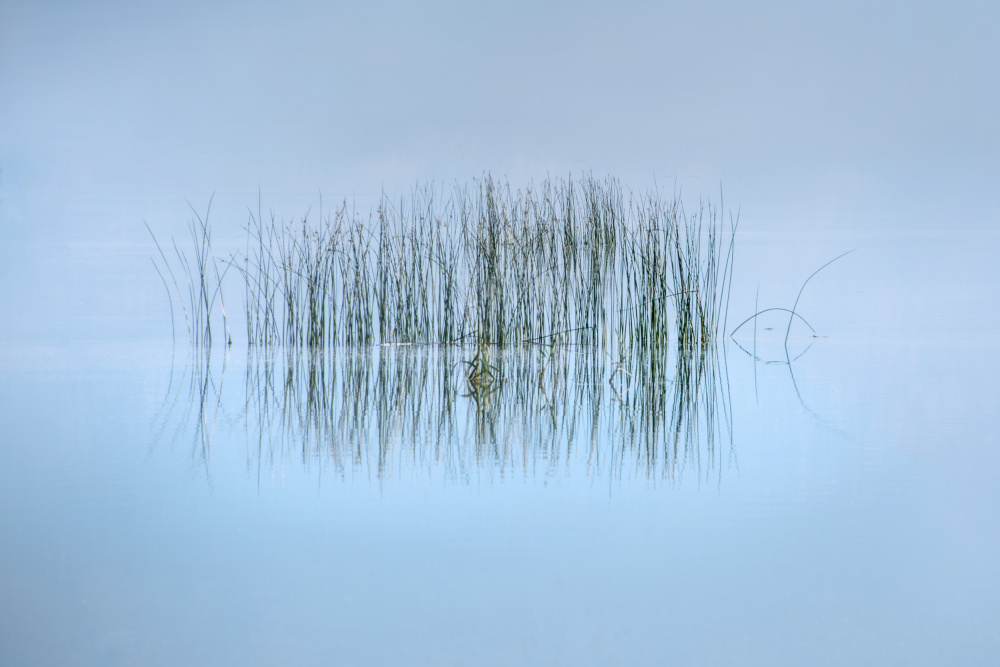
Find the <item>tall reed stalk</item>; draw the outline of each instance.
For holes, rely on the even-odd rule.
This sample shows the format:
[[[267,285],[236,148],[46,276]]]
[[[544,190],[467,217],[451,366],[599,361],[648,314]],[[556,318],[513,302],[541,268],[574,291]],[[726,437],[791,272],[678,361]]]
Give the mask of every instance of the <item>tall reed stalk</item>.
[[[213,340],[213,313],[217,303],[220,310],[226,345],[231,345],[232,340],[221,287],[228,268],[220,272],[218,259],[213,248],[209,220],[211,201],[203,219],[192,206],[194,217],[189,223],[188,230],[194,257],[191,257],[177,245],[176,240],[171,239],[173,262],[163,248],[150,227],[146,225],[157,249],[159,262],[154,258],[153,263],[162,280],[167,291],[171,306],[171,317],[173,321],[173,297],[171,293],[171,285],[181,307],[191,344],[196,347],[210,347]],[[171,280],[169,285],[164,274],[164,269]],[[175,274],[174,263],[180,268]]]

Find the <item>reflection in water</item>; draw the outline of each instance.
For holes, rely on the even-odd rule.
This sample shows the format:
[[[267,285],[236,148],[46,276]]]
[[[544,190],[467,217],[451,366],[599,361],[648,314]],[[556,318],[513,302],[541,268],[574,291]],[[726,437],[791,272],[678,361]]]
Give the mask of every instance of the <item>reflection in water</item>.
[[[462,482],[515,476],[550,477],[584,473],[596,477],[679,480],[687,471],[705,478],[720,470],[732,442],[724,359],[712,347],[702,354],[646,351],[610,358],[593,348],[552,344],[493,350],[490,362],[496,377],[490,392],[473,392],[467,369],[474,350],[464,346],[405,345],[325,350],[295,349],[265,355],[251,348],[246,361],[243,397],[222,393],[229,359],[213,360],[209,351],[196,349],[180,380],[174,382],[164,407],[165,418],[182,413],[179,427],[193,440],[195,456],[209,469],[213,437],[221,420],[245,432],[248,466],[260,475],[297,459],[304,467],[319,466],[343,479],[364,478],[377,481],[421,477]]]
[[[206,470],[210,458],[212,441],[216,426],[223,409],[223,389],[229,358],[228,352],[223,354],[220,363],[213,364],[211,347],[191,347],[188,362],[184,367],[180,378],[176,378],[174,358],[171,363],[171,371],[165,396],[160,410],[154,418],[157,430],[152,441],[159,442],[170,427],[174,426],[171,442],[181,442],[188,431],[192,445],[192,455],[206,464]],[[180,422],[174,423],[172,417],[180,413]]]
[[[813,340],[818,336],[816,330],[797,310],[799,302],[806,287],[813,278],[826,268],[840,259],[854,252],[853,249],[842,253],[825,263],[809,275],[803,283],[791,308],[775,307],[759,309],[759,285],[754,305],[754,313],[734,328],[730,333],[730,338],[738,348],[753,359],[755,396],[757,389],[757,363],[787,365],[792,386],[803,410],[815,418],[820,419],[819,415],[806,404],[798,385],[792,365],[812,348],[813,341],[797,352],[793,352],[789,346],[789,339],[793,323],[797,321],[805,325],[810,330]],[[788,314],[784,337],[779,358],[765,359],[758,354],[757,344],[758,340],[758,320],[761,316],[773,312],[782,312]],[[748,349],[736,339],[735,334],[752,322],[753,326],[752,349]]]

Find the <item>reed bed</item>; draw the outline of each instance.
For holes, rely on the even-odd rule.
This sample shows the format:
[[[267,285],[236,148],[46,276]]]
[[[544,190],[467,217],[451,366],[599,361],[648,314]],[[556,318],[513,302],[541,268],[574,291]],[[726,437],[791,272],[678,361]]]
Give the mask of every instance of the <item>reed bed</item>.
[[[228,346],[231,340],[222,294],[226,270],[234,267],[242,283],[248,350],[245,413],[258,464],[264,469],[293,452],[304,461],[326,460],[342,475],[363,470],[380,480],[423,469],[466,480],[483,470],[548,474],[572,461],[619,476],[676,479],[686,469],[710,470],[722,462],[717,440],[732,427],[718,340],[724,329],[732,276],[736,222],[722,220],[722,207],[703,202],[688,211],[678,195],[629,193],[616,179],[548,179],[518,190],[487,175],[446,192],[425,186],[397,199],[383,196],[376,211],[364,216],[346,205],[289,223],[251,212],[244,247],[224,261],[216,257],[207,215],[191,221],[192,259],[174,243],[154,261],[171,298],[180,301],[196,366],[207,368],[220,319]],[[221,379],[204,370],[191,376],[198,400],[199,448],[206,460],[221,401]]]
[[[245,253],[230,260],[243,277],[248,345],[254,348],[284,347],[326,349],[341,345],[471,344],[504,348],[514,345],[559,343],[590,346],[602,351],[621,348],[629,353],[674,345],[700,353],[714,345],[725,317],[731,278],[736,222],[724,223],[720,208],[704,203],[688,212],[677,195],[666,197],[656,191],[639,197],[623,189],[617,179],[548,179],[518,190],[487,175],[445,193],[426,186],[396,199],[384,195],[376,212],[364,217],[345,205],[316,219],[287,223],[250,214]]]

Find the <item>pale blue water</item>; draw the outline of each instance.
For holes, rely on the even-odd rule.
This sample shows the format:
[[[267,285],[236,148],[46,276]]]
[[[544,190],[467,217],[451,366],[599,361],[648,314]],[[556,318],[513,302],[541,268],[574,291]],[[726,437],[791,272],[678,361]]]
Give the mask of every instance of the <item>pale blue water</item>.
[[[890,244],[858,247],[853,269],[816,278],[809,313],[823,336],[791,366],[765,363],[754,363],[732,343],[726,344],[732,423],[709,456],[703,442],[671,465],[652,464],[632,448],[615,460],[627,419],[605,391],[596,429],[587,409],[569,416],[574,400],[560,405],[559,419],[579,424],[575,436],[550,430],[545,413],[500,416],[491,433],[478,433],[469,399],[456,399],[455,435],[435,450],[433,433],[407,419],[434,421],[434,409],[409,413],[403,403],[371,422],[391,425],[381,437],[357,438],[336,427],[317,440],[279,418],[268,439],[257,438],[255,409],[246,407],[246,355],[232,350],[223,370],[221,347],[214,356],[205,420],[211,437],[198,434],[200,393],[192,398],[186,345],[172,353],[169,338],[139,343],[8,344],[5,350],[0,416],[9,475],[1,490],[3,650],[10,664],[332,663],[342,664],[451,663],[912,664],[983,663],[997,645],[1000,466],[995,425],[997,346],[985,336],[960,330],[952,318],[928,317],[902,307],[856,312],[867,299],[893,304],[916,287],[861,279],[865,261],[883,265],[893,248],[906,256],[906,241],[889,238]],[[783,325],[768,333],[761,322],[757,345],[761,358],[782,350]],[[372,350],[388,364],[417,364],[432,352]],[[742,256],[766,255],[748,239]],[[954,305],[964,310],[976,289]]]
[[[8,3],[0,7],[0,442],[7,473],[0,487],[0,663],[13,665],[218,664],[591,664],[900,665],[991,664],[1000,649],[1000,472],[996,257],[1000,238],[995,23],[991,7],[790,7],[540,8],[529,13],[383,6],[361,9],[215,5],[204,10]],[[804,279],[827,260],[855,249],[809,282],[798,307],[820,336],[792,329],[790,374],[783,346],[785,319],[759,320],[754,365],[751,329],[724,343],[724,398],[716,431],[666,447],[670,415],[626,410],[607,387],[608,365],[590,385],[573,375],[575,353],[564,351],[569,376],[549,410],[531,386],[530,402],[500,401],[488,420],[478,415],[455,377],[446,415],[441,360],[433,350],[367,350],[373,368],[426,370],[425,383],[397,381],[397,391],[358,401],[340,391],[353,352],[339,352],[324,419],[277,384],[263,423],[238,326],[228,355],[217,346],[207,367],[189,357],[184,331],[172,342],[167,298],[149,259],[155,250],[143,225],[183,240],[190,204],[203,213],[211,195],[220,253],[239,249],[248,206],[288,219],[344,197],[366,211],[382,189],[402,193],[417,181],[467,180],[486,168],[518,184],[550,174],[612,173],[634,188],[680,189],[688,201],[725,191],[726,206],[742,210],[729,329],[760,307],[790,307]],[[589,85],[596,73],[607,86],[599,97]]]

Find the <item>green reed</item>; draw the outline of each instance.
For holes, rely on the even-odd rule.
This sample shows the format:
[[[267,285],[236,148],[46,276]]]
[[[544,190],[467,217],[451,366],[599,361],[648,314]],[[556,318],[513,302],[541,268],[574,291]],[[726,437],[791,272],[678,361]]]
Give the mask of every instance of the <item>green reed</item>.
[[[173,262],[147,223],[147,228],[157,249],[160,263],[154,258],[153,263],[166,289],[171,309],[171,320],[173,326],[173,295],[177,295],[192,346],[210,347],[213,340],[212,331],[213,313],[218,302],[227,346],[232,342],[222,291],[223,280],[228,270],[220,271],[218,259],[213,248],[209,219],[211,200],[203,219],[192,206],[194,218],[189,221],[188,230],[193,254],[190,258],[172,238]],[[164,274],[164,269],[170,278],[169,285]],[[179,268],[177,272],[173,271],[175,262]]]
[[[613,178],[549,179],[518,190],[488,175],[445,191],[424,186],[396,199],[384,195],[376,211],[364,217],[344,203],[337,209],[288,223],[250,212],[245,250],[228,261],[242,275],[248,345],[254,347],[280,346],[325,349],[338,345],[474,343],[502,348],[522,344],[548,344],[556,335],[563,344],[590,346],[605,352],[620,344],[628,353],[674,346],[704,352],[713,346],[724,321],[731,277],[736,222],[724,223],[721,208],[704,203],[688,213],[678,195],[632,194]],[[192,263],[174,248],[189,285],[185,314],[192,343],[211,344],[211,309],[217,299],[222,310],[221,278],[206,218],[191,224],[196,257]],[[175,278],[164,253],[160,253],[169,275]]]

